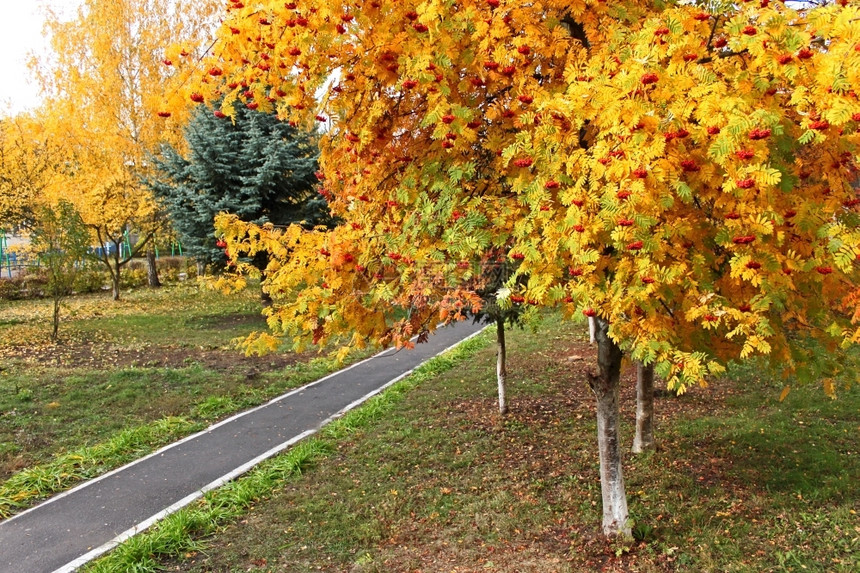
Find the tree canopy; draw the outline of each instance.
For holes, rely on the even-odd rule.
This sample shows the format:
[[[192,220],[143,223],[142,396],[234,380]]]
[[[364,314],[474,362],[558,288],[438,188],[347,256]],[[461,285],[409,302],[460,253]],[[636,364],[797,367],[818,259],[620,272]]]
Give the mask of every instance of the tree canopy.
[[[494,247],[503,248],[525,282],[511,291],[511,303],[562,306],[572,314],[596,314],[611,322],[611,335],[678,387],[699,381],[726,359],[767,352],[791,370],[804,363],[791,349],[792,333],[803,330],[837,344],[856,341],[858,334],[844,303],[857,281],[858,235],[855,155],[860,108],[854,88],[860,78],[860,11],[851,4],[797,10],[780,2],[698,5],[643,2],[523,2],[439,0],[423,2],[317,3],[233,2],[197,97],[224,97],[224,113],[243,107],[274,110],[294,123],[322,122],[330,128],[323,142],[322,164],[333,212],[350,223],[326,234],[268,231],[261,236],[273,250],[292,253],[273,282],[282,290],[303,289],[301,300],[284,301],[280,313],[284,326],[318,340],[347,326],[374,340],[405,342],[449,307],[478,304],[471,292],[456,289],[473,271],[458,264]],[[385,308],[392,299],[412,312],[393,328]],[[235,222],[224,226],[229,236],[247,236]]]

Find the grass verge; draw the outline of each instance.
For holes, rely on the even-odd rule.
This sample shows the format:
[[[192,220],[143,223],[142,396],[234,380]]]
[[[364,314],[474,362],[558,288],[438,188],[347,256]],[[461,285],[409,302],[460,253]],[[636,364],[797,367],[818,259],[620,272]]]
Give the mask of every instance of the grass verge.
[[[34,501],[66,489],[82,481],[95,477],[149,453],[162,446],[203,428],[202,423],[195,423],[183,418],[170,417],[142,426],[122,431],[106,442],[89,447],[84,447],[60,456],[50,463],[26,469],[14,475],[0,486],[0,519],[8,518],[14,513],[32,505]]]
[[[160,570],[164,559],[176,558],[199,549],[201,545],[200,539],[215,532],[244,512],[254,503],[268,496],[291,478],[300,474],[311,465],[336,451],[338,442],[343,440],[384,417],[416,386],[452,368],[488,344],[489,337],[482,335],[467,341],[448,352],[432,359],[415,370],[412,374],[325,427],[318,436],[302,441],[284,454],[268,460],[244,476],[204,495],[201,499],[169,516],[147,531],[128,540],[110,553],[85,568],[88,573],[104,573],[118,571],[132,571],[143,572]]]
[[[783,403],[777,400],[784,382],[763,377],[760,369],[732,372],[732,377],[678,397],[660,394],[657,400],[659,450],[639,457],[625,455],[624,468],[636,542],[608,543],[600,534],[600,494],[593,400],[584,375],[594,360],[594,349],[580,340],[583,328],[549,318],[537,334],[513,330],[509,340],[511,414],[501,419],[495,412],[494,352],[491,346],[413,389],[380,418],[337,441],[325,461],[300,477],[278,485],[211,539],[160,565],[167,571],[189,573],[240,571],[259,573],[349,572],[354,573],[475,572],[534,573],[591,571],[661,573],[787,572],[852,573],[860,569],[860,482],[860,387],[845,390],[832,402],[817,387],[796,387]],[[622,394],[622,443],[631,444],[634,409],[633,369],[626,369]]]

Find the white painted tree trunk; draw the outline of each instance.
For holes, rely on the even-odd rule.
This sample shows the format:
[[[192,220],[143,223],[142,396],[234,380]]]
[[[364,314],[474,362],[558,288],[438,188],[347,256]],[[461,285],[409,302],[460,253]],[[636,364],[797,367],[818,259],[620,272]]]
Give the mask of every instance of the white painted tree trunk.
[[[631,530],[628,520],[628,511],[622,466],[621,449],[619,441],[619,393],[622,353],[620,349],[608,336],[609,324],[599,317],[596,321],[596,338],[598,346],[598,374],[592,377],[593,388],[597,399],[597,420],[603,517],[602,521],[603,531],[606,536],[616,536],[631,537]]]
[[[496,319],[497,335],[497,373],[498,391],[499,413],[503,415],[507,414],[508,410],[506,395],[506,382],[507,378],[506,363],[506,345],[504,323],[503,319]]]
[[[655,448],[654,431],[654,369],[653,364],[646,366],[637,361],[637,399],[636,428],[632,451],[637,454]]]
[[[589,333],[590,343],[593,344],[596,342],[596,324],[595,317],[588,317]]]

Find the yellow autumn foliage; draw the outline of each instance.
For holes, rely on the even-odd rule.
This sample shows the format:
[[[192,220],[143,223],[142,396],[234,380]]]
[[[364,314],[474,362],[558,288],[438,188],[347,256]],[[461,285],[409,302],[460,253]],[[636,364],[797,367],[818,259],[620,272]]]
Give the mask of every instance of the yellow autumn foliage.
[[[728,359],[769,353],[789,370],[796,366],[788,349],[797,331],[841,342],[857,339],[843,302],[857,287],[860,244],[857,149],[860,142],[860,9],[854,1],[799,10],[780,2],[691,4],[668,2],[453,0],[346,2],[231,1],[206,68],[217,67],[222,76],[199,74],[192,88],[198,99],[223,99],[224,114],[238,106],[277,111],[285,121],[324,129],[321,183],[341,226],[331,231],[270,230],[225,217],[218,224],[235,258],[266,249],[278,260],[264,283],[277,302],[271,321],[276,333],[294,337],[303,345],[349,330],[361,341],[401,344],[476,305],[473,263],[491,270],[499,258],[518,267],[507,283],[507,303],[563,308],[573,318],[590,309],[611,323],[611,336],[637,359],[657,363],[657,371],[680,390],[718,371]]]

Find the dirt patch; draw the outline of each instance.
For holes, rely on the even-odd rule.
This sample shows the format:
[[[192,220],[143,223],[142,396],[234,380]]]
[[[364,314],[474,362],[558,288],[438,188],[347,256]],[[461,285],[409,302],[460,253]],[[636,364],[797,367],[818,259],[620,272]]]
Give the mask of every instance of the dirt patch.
[[[211,370],[226,372],[246,372],[250,370],[275,370],[301,362],[305,362],[316,355],[312,352],[299,355],[288,353],[276,353],[263,356],[246,356],[238,350],[226,349],[207,349],[181,346],[161,345],[143,345],[136,347],[119,346],[105,342],[63,342],[65,343],[26,347],[22,346],[5,347],[0,352],[6,359],[29,365],[70,368],[112,369],[134,367],[157,368],[182,368],[197,364]]]
[[[266,328],[266,322],[264,317],[259,313],[234,313],[232,314],[220,315],[208,317],[199,317],[193,321],[195,326],[202,327],[214,330],[226,330],[242,326],[251,326],[264,329]]]

